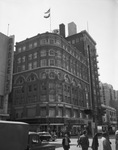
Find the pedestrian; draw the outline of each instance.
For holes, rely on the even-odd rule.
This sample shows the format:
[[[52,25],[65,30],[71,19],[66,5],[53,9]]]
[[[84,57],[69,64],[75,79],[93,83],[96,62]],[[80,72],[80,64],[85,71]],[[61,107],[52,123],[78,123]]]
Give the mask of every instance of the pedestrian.
[[[68,138],[67,132],[62,140],[62,145],[64,150],[69,150],[70,146],[70,141],[71,143],[69,136]]]
[[[118,150],[118,130],[116,130],[115,135],[115,140],[116,150]]]
[[[94,135],[91,148],[94,150],[98,150],[99,145],[98,138],[98,133],[94,133],[96,134]]]
[[[105,133],[102,133],[102,140],[101,138],[102,142],[103,150],[112,150],[111,146],[111,142],[109,141],[109,137],[107,132],[103,132]]]
[[[79,144],[82,148],[82,150],[88,150],[89,144],[89,140],[87,135],[87,131],[85,130],[84,130],[82,135],[80,136],[79,140]]]
[[[80,131],[78,131],[78,135],[77,144],[77,148],[80,144],[79,143],[80,135]]]

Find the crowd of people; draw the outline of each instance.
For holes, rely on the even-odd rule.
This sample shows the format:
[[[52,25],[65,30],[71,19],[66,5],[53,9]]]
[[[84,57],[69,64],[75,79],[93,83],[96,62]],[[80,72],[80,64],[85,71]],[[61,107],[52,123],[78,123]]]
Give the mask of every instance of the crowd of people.
[[[77,145],[78,148],[78,146],[82,148],[82,150],[88,150],[89,147],[91,147],[92,150],[98,150],[99,144],[98,137],[98,133],[94,133],[96,134],[94,135],[92,140],[92,144],[90,146],[89,140],[87,133],[87,132],[85,129],[81,134],[79,132],[78,136]],[[111,143],[109,139],[109,135],[108,132],[104,132],[103,131],[101,140],[102,144],[103,150],[112,150]],[[70,149],[70,145],[71,141],[67,133],[66,133],[63,139],[62,140],[62,145],[64,150],[68,150]],[[118,129],[115,133],[115,141],[116,149],[114,150],[118,150]]]

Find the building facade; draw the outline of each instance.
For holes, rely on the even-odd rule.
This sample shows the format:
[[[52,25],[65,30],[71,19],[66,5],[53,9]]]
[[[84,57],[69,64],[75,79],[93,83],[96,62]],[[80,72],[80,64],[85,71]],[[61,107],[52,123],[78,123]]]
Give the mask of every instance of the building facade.
[[[11,36],[9,37],[1,33],[0,34],[0,119],[5,119],[9,116],[8,111],[8,96],[11,91],[12,87],[12,80],[13,66],[13,62],[14,46],[14,36]]]
[[[100,124],[101,124],[102,120],[102,116],[99,116],[99,111],[101,108],[100,90],[99,81],[99,75],[98,71],[99,67],[98,68],[98,63],[97,56],[98,58],[96,47],[96,43],[88,33],[84,30],[77,34],[70,36],[66,38],[70,44],[71,44],[79,50],[81,54],[87,58],[88,64],[89,83],[90,85],[90,93],[91,105],[93,112],[93,121],[95,122],[96,126]]]
[[[69,39],[62,36],[54,33],[50,33],[46,32],[20,42],[16,44],[16,49],[14,57],[14,63],[13,86],[13,90],[12,95],[13,99],[11,113],[11,120],[18,120],[27,122],[31,124],[33,129],[42,131],[47,130],[51,130],[55,131],[59,134],[66,130],[70,130],[73,134],[77,133],[77,130],[87,127],[91,134],[93,126],[93,119],[91,115],[84,112],[84,110],[88,109],[92,110],[93,108],[92,100],[91,95],[91,86],[90,71],[89,60],[88,56],[86,39],[92,43],[93,48],[90,55],[94,54],[96,59],[96,54],[95,43],[91,39],[87,32],[84,31],[85,38],[79,37],[78,35],[78,40],[84,44],[85,44],[82,54],[82,50],[77,48],[69,42]],[[99,103],[97,95],[99,91],[94,91],[95,101],[94,105],[96,106]],[[98,82],[97,65],[97,61],[95,71],[96,77]],[[93,85],[99,90],[99,86],[92,82]]]
[[[108,106],[111,106],[111,102],[115,101],[115,94],[113,88],[113,86],[109,84],[100,82],[100,87],[101,99],[101,103]]]
[[[115,132],[117,128],[117,113],[115,108],[108,106],[107,106],[103,104],[101,105],[103,109],[104,107],[105,112],[103,116],[102,117],[103,125],[102,123],[103,130],[106,130],[110,132],[108,133],[115,133]]]

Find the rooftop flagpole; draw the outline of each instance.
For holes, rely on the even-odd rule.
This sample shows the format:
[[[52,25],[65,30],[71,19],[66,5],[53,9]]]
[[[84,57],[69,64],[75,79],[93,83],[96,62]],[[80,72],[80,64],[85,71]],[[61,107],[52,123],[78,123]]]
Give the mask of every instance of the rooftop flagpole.
[[[87,31],[89,34],[89,29],[88,20],[87,23]]]
[[[49,10],[45,12],[44,18],[50,18],[50,33],[51,31],[51,8],[49,8]]]
[[[8,23],[7,32],[7,37],[9,34],[9,25]]]
[[[50,9],[50,33],[51,31],[51,7]]]

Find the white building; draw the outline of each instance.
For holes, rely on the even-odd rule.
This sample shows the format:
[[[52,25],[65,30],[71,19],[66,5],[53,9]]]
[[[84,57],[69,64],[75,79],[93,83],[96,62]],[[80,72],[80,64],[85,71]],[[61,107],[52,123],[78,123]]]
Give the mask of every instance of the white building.
[[[69,36],[73,35],[77,33],[77,27],[75,23],[73,22],[72,22],[68,24],[68,36]]]

